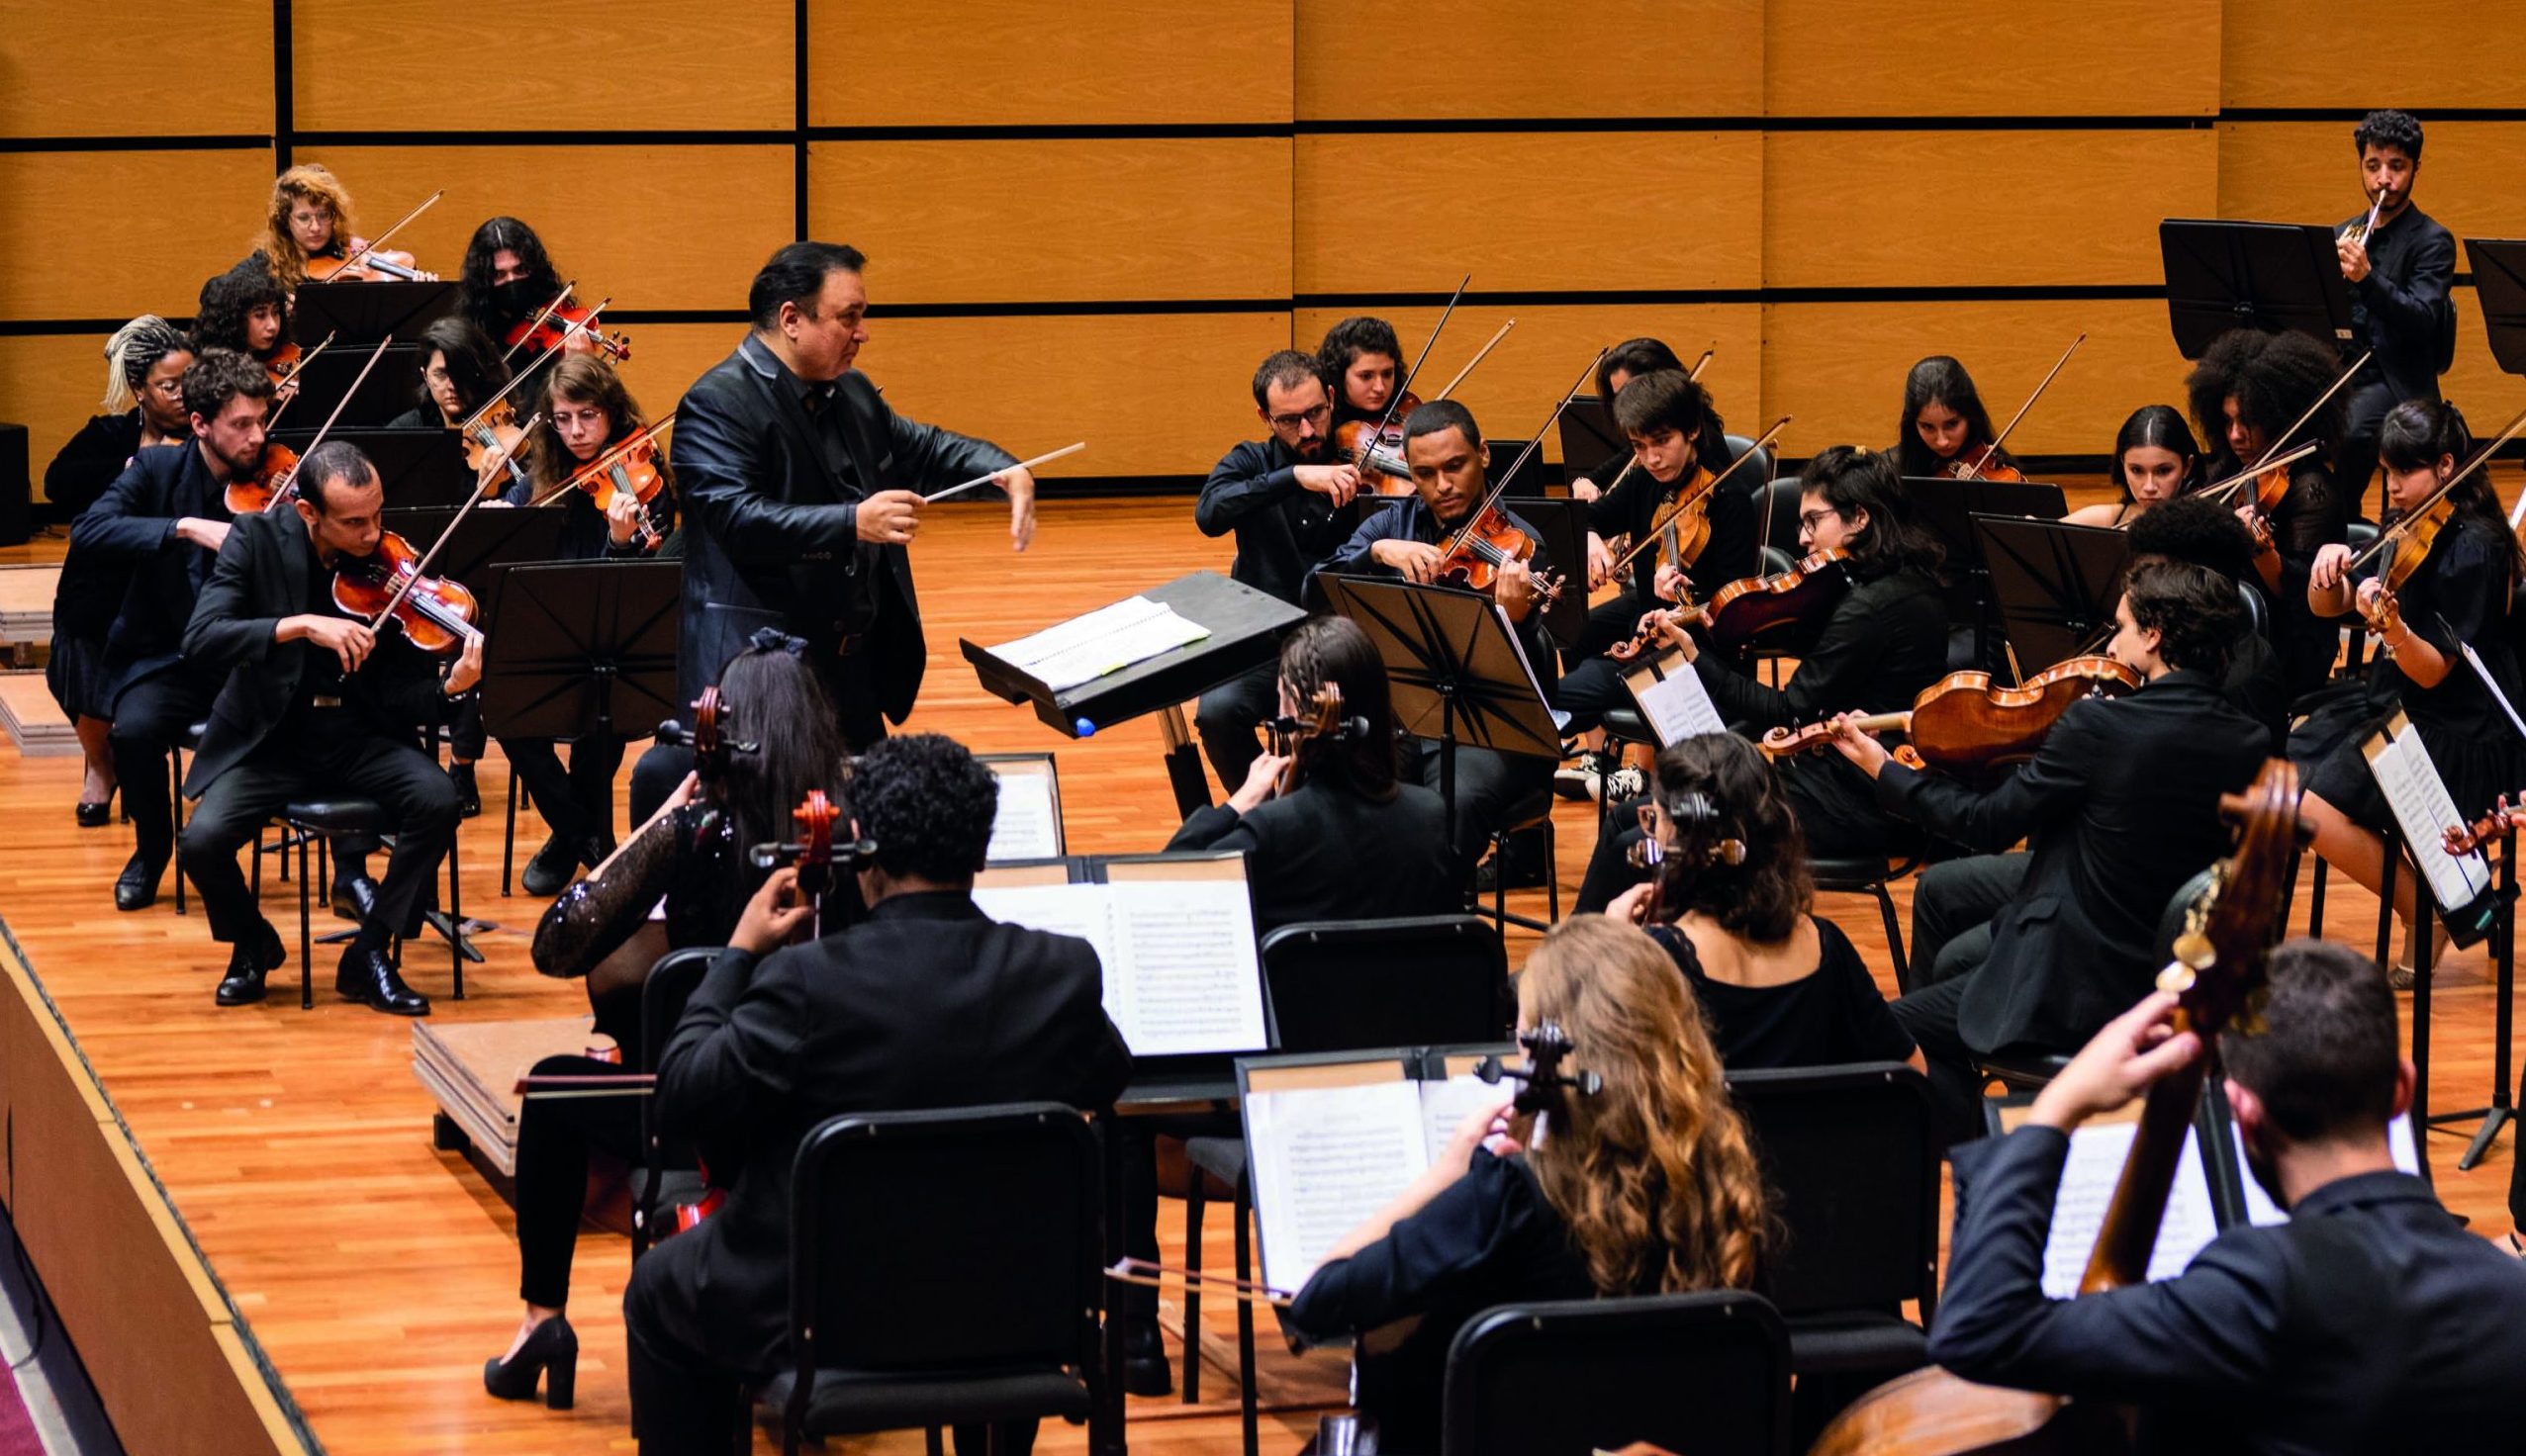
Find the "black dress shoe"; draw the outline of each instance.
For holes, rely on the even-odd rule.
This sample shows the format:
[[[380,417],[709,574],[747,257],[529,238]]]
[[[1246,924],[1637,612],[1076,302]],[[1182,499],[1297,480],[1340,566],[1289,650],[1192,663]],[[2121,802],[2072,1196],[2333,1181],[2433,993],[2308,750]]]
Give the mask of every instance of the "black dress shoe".
[[[347,876],[336,876],[328,891],[329,906],[336,918],[363,924],[367,922],[375,906],[377,891],[377,881],[363,873],[355,873]]]
[[[262,1000],[266,994],[265,977],[285,960],[285,951],[276,931],[266,921],[257,932],[234,946],[227,972],[215,991],[215,1003],[224,1006],[243,1005]]]
[[[459,794],[460,818],[478,817],[483,810],[476,775],[475,766],[471,763],[452,763],[447,772]]]
[[[487,1361],[484,1368],[484,1386],[488,1394],[504,1400],[530,1400],[535,1396],[538,1374],[543,1375],[546,1406],[553,1410],[573,1409],[578,1339],[565,1317],[556,1316],[539,1324],[510,1358]]]
[[[129,912],[146,908],[155,902],[159,883],[166,865],[166,858],[162,856],[152,861],[144,850],[135,853],[117,879],[114,891],[116,909]]]
[[[1153,1318],[1125,1318],[1123,1331],[1124,1360],[1123,1369],[1123,1388],[1128,1395],[1144,1397],[1166,1396],[1172,1391],[1171,1369],[1157,1322]]]
[[[113,793],[111,789],[106,799],[98,801],[79,801],[74,809],[77,826],[83,828],[103,827],[111,821]]]
[[[405,984],[385,951],[355,939],[338,963],[335,989],[339,995],[385,1013],[406,1016],[427,1015],[431,1007],[427,999]]]
[[[531,895],[553,896],[569,885],[575,877],[582,846],[575,846],[557,834],[548,838],[525,865],[519,876],[521,886]]]

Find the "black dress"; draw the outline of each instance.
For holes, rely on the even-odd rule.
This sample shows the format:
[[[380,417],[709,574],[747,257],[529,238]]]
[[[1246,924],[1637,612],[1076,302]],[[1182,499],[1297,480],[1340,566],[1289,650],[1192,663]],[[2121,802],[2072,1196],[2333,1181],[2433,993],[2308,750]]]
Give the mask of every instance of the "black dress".
[[[1810,916],[1819,934],[1819,959],[1813,972],[1793,981],[1767,986],[1749,986],[1715,980],[1706,975],[1689,937],[1676,925],[1649,927],[1649,935],[1665,948],[1690,986],[1723,1064],[1732,1070],[1827,1065],[1870,1060],[1903,1060],[1914,1054],[1915,1041],[1894,1016],[1854,947],[1831,921]]]
[[[64,560],[56,588],[46,677],[47,688],[69,718],[110,716],[112,682],[103,668],[106,640],[126,591],[129,569],[84,562],[74,556]],[[65,522],[89,508],[124,470],[140,446],[141,423],[138,408],[123,414],[93,416],[59,451],[45,471],[46,492],[57,518]]]

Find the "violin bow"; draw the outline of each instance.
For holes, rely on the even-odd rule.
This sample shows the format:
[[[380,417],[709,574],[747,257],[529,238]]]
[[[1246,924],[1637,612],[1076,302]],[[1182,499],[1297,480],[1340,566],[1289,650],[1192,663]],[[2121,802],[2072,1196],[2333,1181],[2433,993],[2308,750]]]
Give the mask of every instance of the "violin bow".
[[[608,299],[589,311],[585,320],[569,320],[565,326],[562,338],[549,346],[525,367],[517,371],[510,382],[455,427],[459,434],[467,431],[482,420],[493,409],[512,395],[544,363],[565,348],[569,339],[585,331],[611,299]]]
[[[529,507],[544,505],[566,494],[583,480],[607,469],[635,448],[667,430],[675,422],[676,412],[671,411],[657,421],[633,432],[579,467],[543,496],[531,498],[527,503]]]
[[[2253,466],[2222,480],[2205,486],[2193,494],[2224,502],[2243,487],[2254,482],[2260,475],[2274,469],[2284,468],[2312,455],[2321,448],[2320,442],[2310,441],[2276,459],[2267,457]]]
[[[496,462],[487,462],[485,469],[478,473],[474,489],[465,502],[448,521],[439,535],[415,565],[411,574],[396,587],[379,612],[367,625],[372,634],[379,629],[424,575],[457,526],[483,500],[485,490],[503,466]],[[521,441],[543,422],[544,416],[539,410],[520,430]],[[473,634],[479,636],[479,628]]]
[[[2273,462],[2272,457],[2286,445],[2289,439],[2309,422],[2330,399],[2344,387],[2374,356],[2374,350],[2365,353],[2344,371],[2292,424],[2272,442],[2254,468],[2245,474],[2252,475],[2269,468]]]
[[[1036,466],[1082,451],[1086,448],[1086,442],[1082,440],[958,484],[922,498],[924,503],[933,502],[993,482],[1008,471],[1022,469],[1030,471]]]
[[[500,358],[504,366],[534,332],[536,328],[545,322],[571,296],[575,288],[575,280],[565,282],[552,300],[530,319],[527,327],[520,335],[517,341],[509,345]]]
[[[1618,572],[1651,544],[1691,505],[1712,496],[1721,482],[1760,451],[1767,448],[1794,416],[1784,414],[1751,445],[1715,476],[1704,489],[1687,500],[1679,500],[1654,523],[1642,539],[1615,561],[1608,574]]]
[[[338,270],[318,282],[330,283],[343,278],[366,257],[376,252],[382,244],[432,206],[443,197],[444,188],[432,193],[390,228],[352,254]]]
[[[1469,284],[1471,274],[1467,272],[1446,306],[1410,369],[1399,382],[1375,428],[1368,437],[1372,451],[1375,442],[1393,421],[1395,412],[1409,389]],[[1341,384],[1337,381],[1335,387],[1338,392]]]
[[[1697,383],[1701,375],[1715,357],[1718,343],[1714,340],[1687,373],[1688,380]],[[1612,402],[1608,401],[1609,409]]]
[[[1704,352],[1686,374],[1687,380],[1697,384],[1701,374],[1715,358],[1716,346],[1715,340]],[[1638,456],[1636,449],[1611,483],[1601,489],[1600,495],[1610,494],[1613,489],[1621,484],[1638,464]],[[1604,401],[1610,415],[1612,401]],[[1768,535],[1768,516],[1765,517],[1766,535]]]
[[[1448,399],[1452,392],[1516,325],[1517,319],[1512,316],[1439,393],[1433,397],[1434,401]],[[1398,390],[1398,400],[1402,392]]]
[[[374,349],[350,387],[301,454],[299,464],[293,466],[287,477],[276,485],[273,500],[277,503],[281,492],[292,484],[307,455],[311,455],[325,440],[344,410],[357,394],[360,387],[395,339],[390,332]]]
[[[1481,516],[1496,504],[1517,473],[1539,449],[1544,435],[1548,433],[1609,351],[1601,348],[1578,378],[1560,399],[1550,413],[1481,501],[1445,546],[1442,556],[1452,556],[1463,547]]]
[[[2355,572],[2402,538],[2410,525],[2447,497],[2455,488],[2487,463],[2496,449],[2526,429],[2526,410],[2520,410],[2494,439],[2479,447],[2472,457],[2424,500],[2383,528],[2375,541],[2352,558],[2345,568],[2345,576]]]
[[[1991,463],[2009,436],[2040,398],[2088,336],[2082,331],[2072,342],[2011,417],[1984,450],[1980,460],[1966,470],[1960,479],[1971,480],[1977,478],[1981,470]]]

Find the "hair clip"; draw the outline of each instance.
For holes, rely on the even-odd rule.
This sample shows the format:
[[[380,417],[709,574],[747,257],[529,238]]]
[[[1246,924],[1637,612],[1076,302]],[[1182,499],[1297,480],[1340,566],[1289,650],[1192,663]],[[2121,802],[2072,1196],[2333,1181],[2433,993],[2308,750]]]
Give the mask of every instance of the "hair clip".
[[[756,630],[749,639],[749,649],[762,652],[781,650],[795,658],[803,658],[807,644],[805,639],[785,633],[780,628],[767,625]]]

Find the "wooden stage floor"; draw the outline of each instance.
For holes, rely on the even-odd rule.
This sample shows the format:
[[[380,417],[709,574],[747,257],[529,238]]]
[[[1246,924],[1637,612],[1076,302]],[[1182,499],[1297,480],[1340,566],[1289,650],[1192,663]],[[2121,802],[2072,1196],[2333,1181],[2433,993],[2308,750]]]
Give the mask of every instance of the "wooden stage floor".
[[[0,851],[0,911],[210,1261],[327,1449],[336,1453],[586,1453],[629,1450],[618,1303],[629,1261],[622,1237],[589,1228],[580,1243],[572,1313],[584,1346],[578,1409],[566,1413],[489,1400],[478,1384],[482,1360],[505,1349],[518,1317],[512,1213],[502,1197],[463,1157],[431,1147],[431,1103],[411,1072],[411,1025],[330,999],[322,958],[315,1011],[278,992],[262,1006],[222,1011],[210,997],[225,960],[197,912],[179,919],[167,899],[143,914],[117,914],[109,885],[131,850],[127,831],[73,827],[78,761],[0,755],[0,804],[10,831]],[[1195,568],[1227,566],[1230,544],[1198,535],[1186,500],[1070,502],[1050,500],[1033,550],[1010,557],[1003,511],[982,505],[943,506],[914,551],[932,654],[915,728],[949,733],[981,751],[1059,751],[1070,844],[1080,854],[1158,849],[1174,824],[1152,722],[1128,724],[1081,743],[1063,742],[1025,711],[983,693],[956,651],[960,636],[1000,641]],[[485,815],[466,824],[460,842],[467,909],[501,923],[456,1002],[435,941],[415,949],[407,972],[445,1023],[566,1016],[585,1011],[581,988],[533,974],[524,945],[541,905],[497,894],[505,770],[495,761],[484,771]],[[1233,1308],[1217,1301],[1205,1312],[1203,1405],[1189,1410],[1171,1398],[1131,1402],[1129,1434],[1142,1451],[1223,1454],[1236,1448]],[[2489,1086],[2491,994],[2479,953],[2457,956],[2438,980],[2433,1105],[2479,1104]],[[1345,1390],[1339,1355],[1290,1356],[1265,1336],[1266,1450],[1291,1451]],[[2469,1174],[2453,1167],[2470,1128],[2426,1140],[2443,1198],[2486,1233],[2504,1230],[2511,1138]],[[1892,991],[1884,935],[1868,900],[1828,896],[1819,908],[1847,930]],[[1565,802],[1558,811],[1561,883],[1574,892],[1593,835],[1591,806]],[[2334,879],[2327,930],[2360,946],[2372,942],[2376,900]],[[296,888],[265,878],[266,913],[287,932]],[[1204,1263],[1231,1267],[1227,1220],[1211,1219]],[[1048,1452],[1081,1447],[1084,1432],[1056,1424],[1042,1438]],[[0,561],[56,558],[58,540],[0,554]],[[918,1434],[898,1433],[852,1448],[917,1450]],[[1161,1236],[1179,1247],[1180,1206],[1169,1204]],[[538,822],[520,826],[520,862],[542,838]],[[1534,938],[1512,933],[1512,965]],[[1540,917],[1543,895],[1516,897]]]

